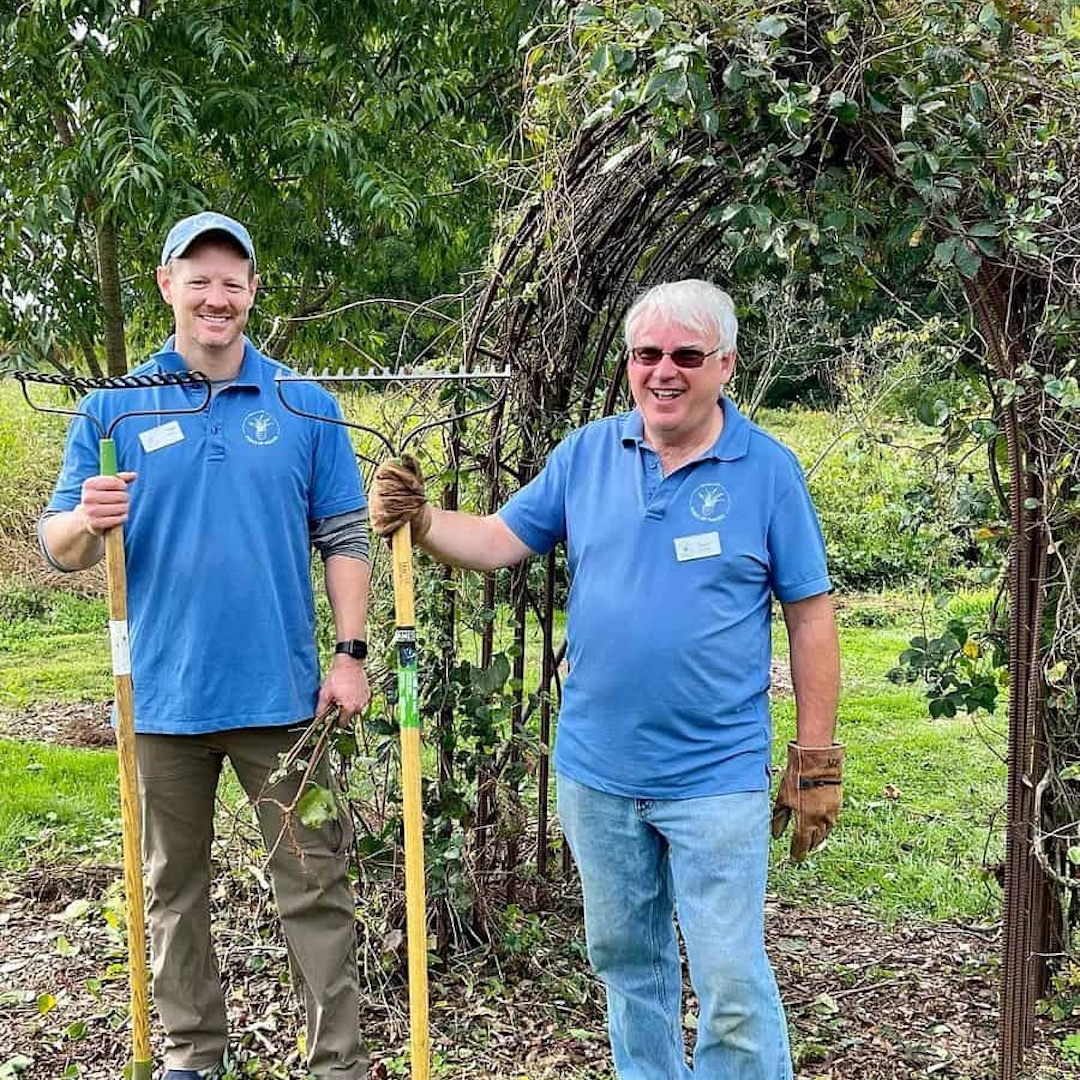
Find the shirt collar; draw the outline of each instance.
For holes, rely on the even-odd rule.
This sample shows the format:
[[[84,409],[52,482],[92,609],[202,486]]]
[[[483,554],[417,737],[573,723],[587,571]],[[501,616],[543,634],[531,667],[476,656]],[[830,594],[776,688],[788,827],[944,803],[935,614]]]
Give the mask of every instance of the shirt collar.
[[[714,444],[700,457],[722,461],[733,461],[745,456],[749,447],[750,424],[742,415],[732,401],[725,397],[721,402],[724,413],[724,423],[720,434]],[[620,439],[624,445],[641,446],[644,439],[644,421],[639,409],[635,408],[621,417]]]
[[[243,356],[240,371],[231,385],[253,387],[258,386],[258,364],[259,352],[245,335]],[[151,358],[163,372],[185,372],[190,370],[184,357],[175,350],[175,335],[170,335],[159,350]]]

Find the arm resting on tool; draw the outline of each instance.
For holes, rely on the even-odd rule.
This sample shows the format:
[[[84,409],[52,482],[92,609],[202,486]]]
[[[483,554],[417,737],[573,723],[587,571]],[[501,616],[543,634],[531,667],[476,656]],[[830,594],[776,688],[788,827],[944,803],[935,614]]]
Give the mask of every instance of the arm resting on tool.
[[[488,571],[516,564],[536,553],[519,539],[498,515],[482,516],[437,508],[427,500],[424,479],[418,463],[410,455],[403,455],[401,459],[384,461],[376,470],[368,496],[372,527],[377,534],[389,538],[406,523],[410,525],[412,542],[442,562],[468,569]]]
[[[121,525],[127,520],[129,508],[128,486],[136,477],[135,472],[122,472],[112,476],[95,476],[83,481],[80,504],[72,511],[65,511],[44,517],[39,528],[39,538],[46,558],[55,568],[65,571],[75,571],[88,568],[101,560],[104,554],[103,534],[111,528]]]
[[[442,562],[472,570],[487,571],[517,564],[535,553],[512,531],[498,515],[481,516],[431,507],[428,528],[418,545]]]

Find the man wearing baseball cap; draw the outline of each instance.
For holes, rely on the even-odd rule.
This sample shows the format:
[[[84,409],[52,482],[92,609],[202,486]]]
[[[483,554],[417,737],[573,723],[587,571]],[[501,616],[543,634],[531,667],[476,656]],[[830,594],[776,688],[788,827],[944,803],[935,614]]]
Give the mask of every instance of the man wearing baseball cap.
[[[176,394],[177,408],[197,404],[206,389],[195,386],[93,392],[81,406],[107,428],[117,413],[152,412],[123,420],[114,433],[120,473],[98,476],[98,436],[91,421],[76,417],[69,430],[62,470],[38,531],[47,560],[60,570],[83,570],[103,557],[103,532],[122,525],[126,543],[130,644],[155,1003],[165,1029],[166,1080],[204,1080],[223,1076],[229,1067],[226,1007],[210,930],[211,847],[216,789],[226,756],[256,809],[297,993],[306,1005],[308,1073],[323,1080],[362,1080],[368,1068],[359,1035],[354,897],[346,870],[352,835],[347,811],[314,829],[287,812],[299,796],[300,775],[276,776],[282,755],[296,743],[311,718],[337,705],[344,724],[370,699],[364,665],[369,576],[366,500],[354,454],[344,428],[304,418],[282,407],[274,380],[289,369],[262,354],[243,333],[259,286],[254,246],[246,226],[220,213],[203,212],[176,222],[165,239],[156,283],[174,318],[174,335],[132,375],[198,370],[212,380],[209,407],[194,413],[162,414],[166,394]],[[310,570],[311,546],[321,554],[338,643],[331,667],[320,675]],[[318,416],[340,417],[335,400],[315,384],[294,383],[296,408]],[[315,779],[331,791],[334,783],[324,764]]]

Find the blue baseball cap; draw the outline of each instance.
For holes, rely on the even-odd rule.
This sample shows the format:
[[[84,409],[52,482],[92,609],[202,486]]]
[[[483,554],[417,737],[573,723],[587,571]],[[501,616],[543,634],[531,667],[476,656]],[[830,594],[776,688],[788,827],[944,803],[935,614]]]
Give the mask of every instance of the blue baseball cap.
[[[195,240],[209,232],[224,232],[238,243],[251,261],[253,269],[255,268],[255,256],[253,243],[247,229],[237,221],[220,213],[205,211],[183,219],[175,224],[170,230],[163,245],[160,266],[166,266],[170,259],[181,256],[185,253]]]

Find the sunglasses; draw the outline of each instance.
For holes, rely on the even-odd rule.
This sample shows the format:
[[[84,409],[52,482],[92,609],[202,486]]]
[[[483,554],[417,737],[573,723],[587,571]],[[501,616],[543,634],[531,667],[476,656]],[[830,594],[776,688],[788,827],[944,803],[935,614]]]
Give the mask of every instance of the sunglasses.
[[[664,355],[668,355],[676,367],[683,369],[692,369],[701,367],[707,357],[721,351],[721,346],[707,351],[693,348],[678,348],[670,351],[652,347],[631,348],[630,353],[635,363],[643,366],[650,367],[658,365],[662,359]]]

